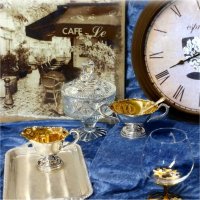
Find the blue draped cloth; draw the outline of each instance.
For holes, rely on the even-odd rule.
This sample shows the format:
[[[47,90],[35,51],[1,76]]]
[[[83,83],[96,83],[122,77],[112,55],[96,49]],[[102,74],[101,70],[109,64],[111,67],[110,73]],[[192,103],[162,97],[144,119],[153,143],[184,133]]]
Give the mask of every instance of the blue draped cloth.
[[[150,180],[148,180],[142,172],[141,158],[146,138],[131,140],[121,137],[120,132],[124,124],[120,123],[112,128],[101,145],[90,167],[91,174],[94,190],[93,199],[100,199],[146,199],[149,193],[152,193],[156,191],[162,191],[161,187],[157,186]],[[171,127],[181,129],[187,132],[192,147],[195,165],[191,175],[183,182],[171,188],[170,191],[180,195],[184,199],[200,199],[199,176],[199,163],[200,165],[199,156],[200,143],[199,134],[199,127],[193,124],[174,121],[168,119],[150,123],[146,128],[147,135],[153,130],[159,127]]]
[[[99,139],[87,143],[79,142],[83,152],[88,169],[94,192],[90,199],[143,199],[147,198],[147,194],[154,191],[163,190],[161,188],[145,178],[141,172],[141,167],[140,162],[141,154],[146,138],[143,138],[135,140],[129,140],[120,136],[120,131],[122,127],[121,123],[115,125],[115,126],[103,123],[98,123],[98,125],[107,129],[108,133],[105,137],[97,138]],[[188,135],[192,147],[195,164],[194,168],[190,176],[183,182],[174,187],[171,188],[171,191],[180,195],[185,199],[200,199],[199,178],[199,174],[200,170],[199,165],[200,151],[199,125],[181,121],[176,121],[168,118],[159,121],[151,122],[146,128],[147,134],[159,127],[174,127],[184,130]],[[6,152],[10,149],[21,145],[27,142],[26,140],[19,135],[24,128],[30,126],[61,126],[68,129],[80,127],[80,122],[75,120],[71,121],[67,120],[43,120],[41,121],[29,121],[9,123],[2,123],[0,128],[0,151],[0,197],[2,199],[4,167],[4,157]],[[126,30],[127,34],[126,39],[127,43],[126,56],[126,98],[146,98],[135,77],[131,62],[131,48],[132,34],[136,23],[139,16],[147,2],[145,1],[129,1],[127,4]]]
[[[148,193],[162,189],[152,183],[144,179],[144,176],[141,172],[141,168],[140,159],[142,151],[146,138],[143,138],[135,140],[131,140],[121,137],[120,132],[122,125],[121,123],[117,124],[113,127],[111,125],[103,123],[98,123],[97,125],[107,129],[108,133],[107,136],[90,142],[79,142],[82,148],[90,176],[94,191],[94,192],[90,199],[142,199],[146,198]],[[199,182],[199,151],[200,147],[199,126],[194,124],[179,122],[168,119],[152,122],[146,128],[147,134],[156,128],[161,127],[173,127],[183,129],[188,135],[192,147],[195,163],[194,169],[188,179],[172,188],[172,192],[176,192],[186,199],[199,199],[200,195]],[[26,127],[33,126],[61,126],[69,130],[72,128],[80,127],[80,122],[76,121],[60,120],[57,121],[53,120],[44,120],[42,121],[35,121],[8,123],[1,124],[1,149],[0,160],[1,164],[0,173],[0,184],[1,198],[2,196],[3,187],[4,157],[5,153],[10,149],[21,145],[27,142],[25,139],[20,136],[21,131]]]

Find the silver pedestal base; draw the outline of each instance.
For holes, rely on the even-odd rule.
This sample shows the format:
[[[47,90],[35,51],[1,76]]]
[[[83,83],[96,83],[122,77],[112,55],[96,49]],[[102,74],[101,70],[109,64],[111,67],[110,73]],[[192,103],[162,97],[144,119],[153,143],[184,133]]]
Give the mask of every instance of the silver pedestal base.
[[[126,123],[124,127],[122,128],[121,132],[121,136],[131,139],[135,139],[144,137],[146,135],[145,130],[142,126],[142,124],[132,123]]]
[[[38,162],[37,166],[40,171],[45,172],[50,172],[54,170],[60,169],[64,164],[62,160],[56,155],[48,155],[50,156],[46,156],[40,159]]]

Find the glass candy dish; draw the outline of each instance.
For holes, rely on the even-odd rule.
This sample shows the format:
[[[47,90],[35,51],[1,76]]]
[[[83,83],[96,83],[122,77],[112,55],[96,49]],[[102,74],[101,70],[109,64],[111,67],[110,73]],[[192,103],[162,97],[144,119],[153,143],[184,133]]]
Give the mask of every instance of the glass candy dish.
[[[83,127],[79,128],[80,140],[85,142],[90,141],[106,134],[106,130],[102,128],[95,126],[100,117],[102,117],[99,111],[100,106],[104,104],[109,104],[113,102],[115,98],[116,92],[116,86],[109,82],[98,78],[93,76],[86,77],[82,76],[81,78],[65,84],[62,89],[62,93],[64,109],[64,113],[68,116],[75,119],[81,120]]]

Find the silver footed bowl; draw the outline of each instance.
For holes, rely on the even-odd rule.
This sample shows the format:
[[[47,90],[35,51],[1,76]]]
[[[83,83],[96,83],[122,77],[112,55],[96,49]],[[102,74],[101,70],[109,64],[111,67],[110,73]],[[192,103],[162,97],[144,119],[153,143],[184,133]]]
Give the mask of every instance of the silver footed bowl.
[[[67,130],[61,127],[42,127],[35,126],[31,127],[25,128],[21,134],[21,136],[25,137],[26,139],[30,141],[38,155],[42,156],[41,157],[38,161],[37,166],[40,171],[45,172],[49,172],[53,170],[61,168],[64,164],[60,157],[57,155],[61,150],[69,145],[76,143],[78,142],[79,136],[78,132],[74,130],[67,131]],[[72,134],[76,134],[76,137],[73,142],[66,142],[64,143],[65,138]]]
[[[130,139],[133,139],[143,137],[146,135],[144,127],[144,124],[154,120],[158,120],[164,117],[168,114],[169,108],[170,107],[166,104],[162,103],[157,105],[155,102],[148,100],[141,99],[137,99],[133,98],[134,99],[124,99],[116,101],[109,105],[108,106],[116,116],[114,120],[118,119],[118,121],[123,122],[124,126],[121,131],[121,135]],[[108,117],[102,110],[103,105],[100,109],[100,113],[105,117]],[[162,113],[158,113],[157,111],[162,108],[163,106],[164,110]]]

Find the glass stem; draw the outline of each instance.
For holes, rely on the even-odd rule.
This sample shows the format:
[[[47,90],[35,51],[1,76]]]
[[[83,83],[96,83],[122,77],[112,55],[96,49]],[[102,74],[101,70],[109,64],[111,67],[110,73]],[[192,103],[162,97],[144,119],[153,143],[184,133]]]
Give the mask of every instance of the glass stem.
[[[164,195],[163,200],[169,200],[168,187],[167,186],[163,186],[164,188]]]
[[[82,122],[84,126],[84,131],[91,133],[95,131],[96,129],[95,128],[96,122],[97,121],[91,118],[90,118],[86,120],[83,120]]]

